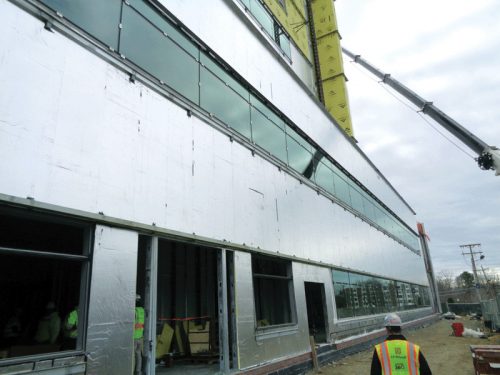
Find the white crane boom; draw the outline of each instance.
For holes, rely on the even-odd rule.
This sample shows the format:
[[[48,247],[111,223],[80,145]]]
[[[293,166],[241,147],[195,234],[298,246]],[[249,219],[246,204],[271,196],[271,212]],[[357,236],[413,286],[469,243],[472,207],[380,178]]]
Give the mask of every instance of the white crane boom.
[[[475,135],[439,109],[431,102],[427,101],[397,80],[391,77],[391,75],[383,72],[364,59],[357,55],[342,47],[342,51],[354,61],[366,69],[377,77],[385,84],[386,84],[415,105],[423,112],[447,130],[478,155],[475,159],[482,170],[494,170],[496,175],[500,175],[500,151],[497,147],[489,145]]]

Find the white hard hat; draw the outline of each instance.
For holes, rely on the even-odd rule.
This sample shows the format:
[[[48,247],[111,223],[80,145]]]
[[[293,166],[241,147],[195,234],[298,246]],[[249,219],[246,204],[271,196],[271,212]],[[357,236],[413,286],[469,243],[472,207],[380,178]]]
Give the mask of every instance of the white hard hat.
[[[136,301],[137,301],[141,300],[141,296],[138,294],[136,294]]]
[[[390,326],[395,327],[400,327],[402,326],[402,322],[400,317],[396,314],[395,313],[391,313],[391,314],[386,315],[384,319],[384,326],[386,327]]]

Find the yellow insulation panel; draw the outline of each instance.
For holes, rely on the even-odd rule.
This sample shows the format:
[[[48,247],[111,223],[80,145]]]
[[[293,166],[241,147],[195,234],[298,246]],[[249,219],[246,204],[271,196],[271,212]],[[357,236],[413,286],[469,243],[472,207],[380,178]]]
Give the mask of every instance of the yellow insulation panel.
[[[343,73],[343,63],[341,53],[340,41],[338,33],[332,33],[317,39],[317,45],[321,78],[323,80],[336,76]]]
[[[304,0],[284,0],[285,4],[285,10],[277,0],[264,0],[265,3],[279,22],[290,36],[294,42],[309,61],[312,61],[309,40],[309,27],[306,23],[307,19]]]
[[[353,136],[352,126],[346,86],[346,81],[343,68],[343,62],[337,23],[333,0],[311,0],[311,5],[315,34],[319,68],[322,84],[324,105],[328,111],[349,136]]]
[[[323,87],[325,106],[328,111],[349,136],[353,136],[352,126],[350,112],[348,98],[346,90],[345,79],[344,75],[339,75],[339,76],[323,81]]]
[[[337,31],[338,29],[334,7],[332,0],[312,0],[311,5],[312,5],[312,9],[316,38],[319,38],[329,33]]]

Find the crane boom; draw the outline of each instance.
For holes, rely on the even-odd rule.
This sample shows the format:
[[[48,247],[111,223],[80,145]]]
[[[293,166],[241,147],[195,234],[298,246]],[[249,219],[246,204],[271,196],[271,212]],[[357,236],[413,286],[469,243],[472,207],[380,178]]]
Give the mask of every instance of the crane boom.
[[[356,62],[374,75],[401,95],[417,106],[420,110],[442,126],[477,154],[476,160],[480,168],[486,170],[495,170],[497,176],[500,175],[500,150],[494,146],[490,146],[456,121],[443,112],[431,102],[427,101],[397,80],[380,70],[364,59],[357,55],[342,47],[342,51]]]

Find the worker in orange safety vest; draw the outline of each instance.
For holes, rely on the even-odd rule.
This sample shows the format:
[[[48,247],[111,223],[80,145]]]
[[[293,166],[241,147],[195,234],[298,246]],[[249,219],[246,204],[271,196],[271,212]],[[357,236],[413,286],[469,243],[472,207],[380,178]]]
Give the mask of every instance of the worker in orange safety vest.
[[[371,375],[433,375],[427,362],[418,345],[409,342],[401,333],[402,320],[397,314],[389,314],[384,318],[384,323],[388,336],[384,342],[375,346],[371,367]]]

